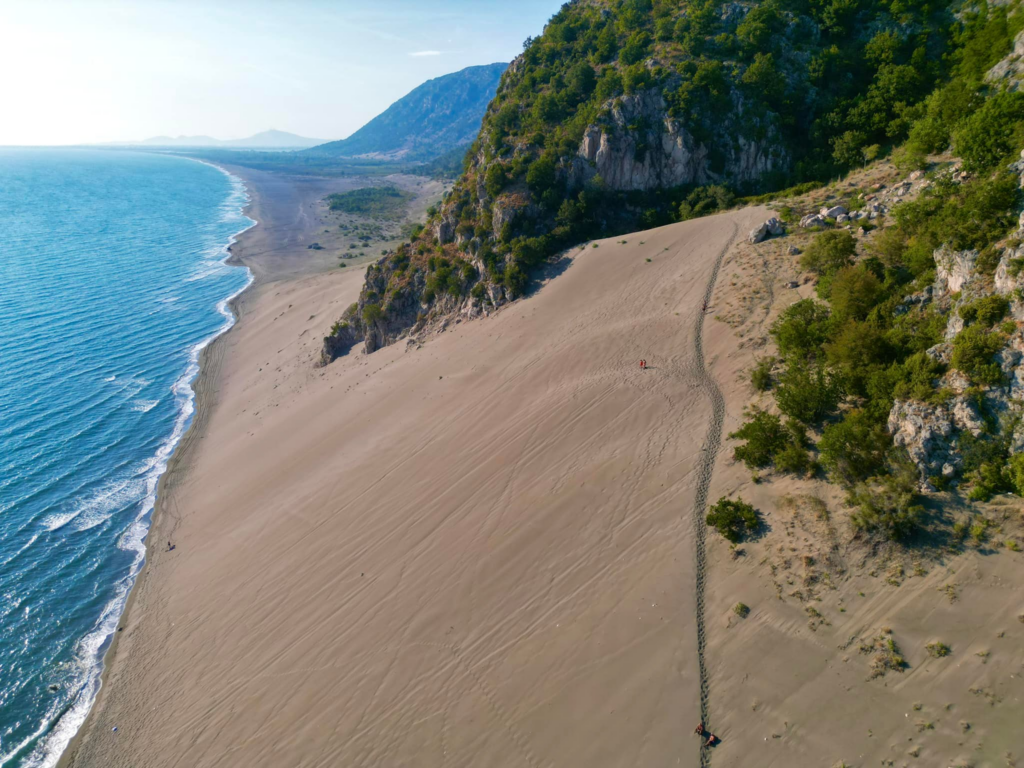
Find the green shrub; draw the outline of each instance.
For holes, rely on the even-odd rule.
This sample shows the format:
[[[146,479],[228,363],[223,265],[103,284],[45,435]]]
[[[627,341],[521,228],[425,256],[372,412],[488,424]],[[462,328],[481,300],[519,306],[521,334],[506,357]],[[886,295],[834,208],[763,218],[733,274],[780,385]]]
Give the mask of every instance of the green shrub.
[[[1014,492],[1020,496],[1024,496],[1024,453],[1018,453],[1011,456],[1007,464],[1006,471],[1007,479]]]
[[[776,390],[776,400],[781,411],[786,415],[802,423],[810,425],[816,424],[836,411],[842,395],[842,388],[836,376],[830,372],[822,365],[814,365],[798,362],[789,364],[779,378]]]
[[[789,440],[788,432],[783,426],[779,417],[764,411],[759,411],[735,432],[729,435],[730,439],[746,440],[745,444],[737,446],[734,451],[734,459],[741,461],[750,469],[766,467],[772,464],[776,454],[784,448]]]
[[[771,333],[783,357],[803,359],[815,358],[822,355],[823,349],[831,334],[834,326],[829,308],[811,299],[804,299],[793,304],[783,311],[772,326]]]
[[[834,274],[844,267],[852,265],[856,250],[856,242],[851,234],[844,230],[831,230],[820,233],[801,255],[800,264],[802,268],[821,276]]]
[[[759,515],[753,506],[739,499],[731,500],[724,497],[712,506],[706,518],[707,525],[714,527],[721,535],[729,541],[735,543],[741,541],[744,536],[757,530],[760,525]]]
[[[745,603],[739,602],[733,607],[733,611],[739,618],[745,618],[750,614],[750,609]]]
[[[934,658],[941,658],[949,655],[951,651],[950,647],[945,643],[938,641],[934,641],[926,644],[927,653]]]
[[[775,455],[774,460],[775,468],[780,472],[799,475],[807,475],[812,469],[814,465],[809,452],[805,445],[792,440],[786,444],[784,448]]]
[[[833,315],[840,323],[849,320],[864,320],[882,295],[882,286],[877,277],[863,266],[849,267],[839,268],[832,280],[829,289],[829,299]]]
[[[971,326],[960,332],[953,340],[953,353],[951,359],[952,367],[965,373],[976,383],[994,385],[999,385],[1003,379],[1002,369],[994,359],[994,355],[1001,349],[1004,340],[999,334],[987,332],[979,326]]]
[[[384,313],[380,305],[375,303],[366,304],[363,309],[363,320],[366,325],[371,325],[383,318]]]
[[[850,494],[849,502],[857,507],[851,517],[851,521],[855,528],[869,532],[878,533],[893,541],[905,541],[921,526],[924,508],[918,502],[918,479],[916,467],[907,460],[897,460],[886,475],[873,478],[857,485]]]
[[[772,371],[775,365],[776,361],[774,357],[765,357],[757,362],[751,374],[751,382],[756,391],[763,392],[771,388],[772,382]]]
[[[1010,304],[1007,298],[998,294],[983,297],[960,307],[958,312],[961,318],[969,325],[976,324],[984,328],[990,328],[1005,317],[1009,310]]]
[[[862,410],[854,410],[847,413],[841,421],[825,427],[818,445],[822,465],[832,478],[844,485],[851,486],[884,470],[887,453],[893,444],[886,427],[872,419]]]
[[[945,366],[924,352],[919,352],[908,357],[903,363],[894,365],[893,369],[896,375],[893,382],[892,391],[894,397],[903,400],[932,401],[936,392],[935,383],[945,372]]]
[[[832,341],[825,345],[826,361],[841,374],[846,390],[852,394],[867,395],[867,383],[874,372],[881,367],[887,367],[893,357],[893,351],[884,332],[872,323],[849,320],[841,329]]]
[[[968,117],[954,135],[954,145],[956,154],[963,158],[965,171],[982,172],[993,169],[999,164],[1006,161],[1024,145],[1024,94],[1017,92],[1001,92],[990,97],[972,114]]]

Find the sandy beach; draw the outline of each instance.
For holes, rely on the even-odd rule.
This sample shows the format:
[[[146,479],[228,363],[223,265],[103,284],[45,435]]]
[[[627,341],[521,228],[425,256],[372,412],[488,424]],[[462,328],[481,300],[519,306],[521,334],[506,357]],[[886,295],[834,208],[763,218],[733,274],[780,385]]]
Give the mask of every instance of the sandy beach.
[[[274,187],[251,177],[255,219],[282,224],[251,229],[234,250],[263,277],[242,299],[240,323],[208,349],[199,383],[199,415],[163,480],[147,563],[108,659],[105,684],[88,722],[62,763],[75,766],[545,766],[702,765],[695,725],[701,717],[697,587],[699,571],[706,579],[704,622],[710,724],[722,738],[714,765],[904,765],[915,747],[925,766],[964,756],[986,766],[1019,752],[1024,640],[1018,560],[972,554],[936,562],[891,584],[885,567],[857,575],[848,535],[830,549],[827,524],[800,506],[805,494],[838,511],[838,498],[821,482],[786,480],[757,484],[732,458],[727,434],[738,426],[750,394],[744,373],[759,349],[748,342],[790,298],[769,290],[738,330],[713,316],[750,291],[747,279],[776,256],[742,241],[767,213],[755,207],[587,245],[568,254],[536,293],[484,319],[453,323],[441,334],[315,367],[322,337],[361,288],[361,269],[325,270],[302,262],[304,245],[286,222],[323,190],[263,192]],[[699,559],[701,493],[741,494],[762,508],[766,535],[737,552],[711,534]],[[857,645],[888,625],[904,646],[911,669],[872,681]],[[827,564],[833,584],[812,604],[791,595],[807,556]],[[950,659],[924,659],[923,644],[936,624],[956,651]],[[744,620],[731,610],[740,599],[752,608]],[[708,294],[712,308],[702,328],[699,309]],[[771,281],[791,279],[781,267]]]

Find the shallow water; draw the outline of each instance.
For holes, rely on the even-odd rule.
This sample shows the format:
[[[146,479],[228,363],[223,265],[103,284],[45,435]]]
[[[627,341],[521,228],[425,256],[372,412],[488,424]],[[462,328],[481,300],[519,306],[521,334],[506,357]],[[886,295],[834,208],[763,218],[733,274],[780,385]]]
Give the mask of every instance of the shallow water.
[[[100,659],[143,559],[143,543],[155,497],[156,482],[192,413],[191,379],[196,375],[199,348],[232,323],[226,302],[249,282],[248,270],[223,264],[232,237],[253,223],[240,213],[247,199],[241,182],[214,167],[176,157],[113,150],[0,150],[0,766],[51,766],[84,719],[98,687]]]

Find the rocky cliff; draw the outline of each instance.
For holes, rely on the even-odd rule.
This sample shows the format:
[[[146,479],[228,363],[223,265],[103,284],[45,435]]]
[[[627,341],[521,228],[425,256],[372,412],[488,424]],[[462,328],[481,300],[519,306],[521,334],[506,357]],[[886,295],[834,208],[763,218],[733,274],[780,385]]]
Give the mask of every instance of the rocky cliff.
[[[922,485],[929,490],[957,481],[965,466],[964,440],[986,435],[993,441],[1003,443],[1011,455],[1024,450],[1024,427],[1020,418],[1024,411],[1024,329],[1017,324],[1024,320],[1024,277],[1021,273],[1024,262],[1024,213],[1020,214],[1018,229],[997,245],[998,266],[991,275],[979,268],[979,254],[976,250],[956,251],[944,246],[935,251],[936,280],[924,294],[904,298],[904,305],[929,303],[948,318],[942,342],[927,350],[929,356],[948,370],[935,383],[936,394],[926,402],[896,399],[889,416],[887,426],[895,444],[905,448],[921,473]],[[970,353],[968,331],[977,332],[978,355],[957,354],[958,346]],[[983,375],[960,369],[980,358],[982,365],[995,366]],[[1024,188],[1024,151],[1021,161],[1011,166]],[[988,317],[979,317],[977,307],[992,307]]]
[[[666,224],[726,207],[738,193],[761,192],[814,178],[827,178],[848,165],[862,163],[873,142],[889,142],[906,130],[906,107],[926,95],[937,70],[919,66],[921,58],[944,50],[947,18],[933,7],[911,2],[903,9],[899,29],[893,32],[890,3],[863,0],[855,14],[836,16],[827,6],[792,9],[773,2],[729,3],[576,0],[563,5],[538,38],[531,38],[505,71],[454,189],[411,242],[386,257],[371,276],[341,339],[326,339],[324,360],[364,338],[369,351],[441,320],[441,314],[486,312],[525,292],[534,269],[561,250],[584,241]]]

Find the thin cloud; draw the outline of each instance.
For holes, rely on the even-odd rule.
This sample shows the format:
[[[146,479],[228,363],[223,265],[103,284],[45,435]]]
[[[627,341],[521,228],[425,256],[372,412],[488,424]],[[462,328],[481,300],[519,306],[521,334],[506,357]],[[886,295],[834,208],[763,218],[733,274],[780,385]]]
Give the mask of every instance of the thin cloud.
[[[442,51],[430,50],[421,51],[409,53],[409,56],[416,57],[425,57],[438,56],[442,55]]]

